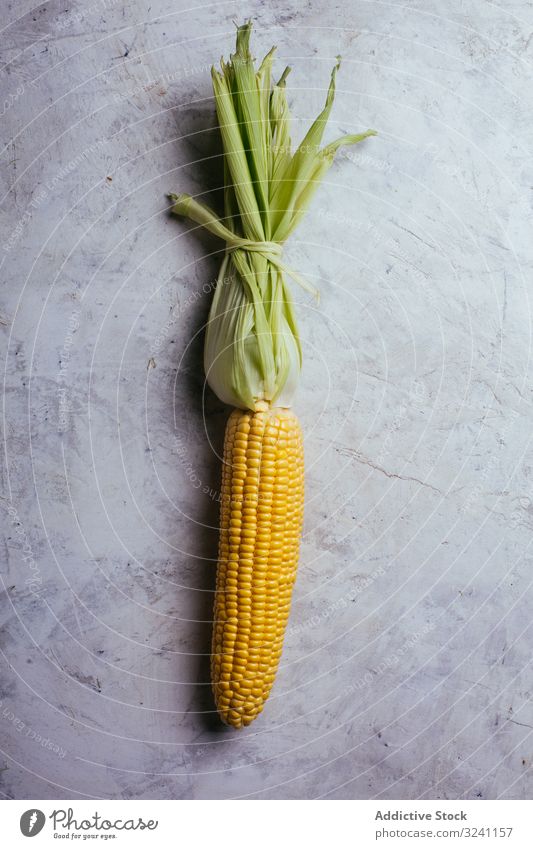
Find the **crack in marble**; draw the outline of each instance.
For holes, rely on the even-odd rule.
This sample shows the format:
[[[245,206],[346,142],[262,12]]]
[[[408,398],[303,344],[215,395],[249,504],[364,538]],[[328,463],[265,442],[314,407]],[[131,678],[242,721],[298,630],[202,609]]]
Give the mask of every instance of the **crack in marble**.
[[[415,477],[402,475],[388,471],[371,460],[365,457],[359,451],[342,446],[334,446],[334,450],[340,453],[350,457],[360,463],[368,466],[390,478],[397,479],[409,482],[416,482],[421,486],[429,489],[442,496],[450,494],[451,493],[444,493],[439,489],[430,484]]]

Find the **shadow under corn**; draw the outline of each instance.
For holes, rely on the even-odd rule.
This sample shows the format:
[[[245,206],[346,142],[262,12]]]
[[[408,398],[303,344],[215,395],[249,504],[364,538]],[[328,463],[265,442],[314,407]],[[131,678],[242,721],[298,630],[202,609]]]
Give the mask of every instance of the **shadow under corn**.
[[[194,592],[188,618],[204,624],[197,630],[194,678],[197,683],[189,703],[189,711],[197,723],[210,732],[228,732],[221,722],[215,707],[211,687],[210,664],[212,620],[216,574],[219,529],[220,491],[222,469],[221,460],[226,422],[230,411],[214,394],[205,383],[203,352],[206,326],[213,293],[204,294],[201,287],[216,280],[223,257],[224,244],[203,229],[197,228],[187,238],[197,241],[202,257],[198,262],[195,276],[201,293],[191,308],[191,320],[188,326],[191,341],[186,353],[186,361],[179,370],[180,394],[187,406],[187,416],[195,433],[205,433],[203,455],[197,461],[202,470],[202,499],[194,515],[197,531],[195,542]],[[178,161],[188,163],[178,172],[185,185],[177,186],[175,191],[188,191],[195,194],[209,193],[209,197],[203,199],[222,213],[223,195],[223,169],[220,140],[214,117],[213,103],[195,109],[180,127],[180,132],[184,137],[176,141]],[[177,233],[195,226],[185,219],[173,216]]]
[[[180,378],[183,382],[182,389],[189,405],[188,412],[198,433],[204,433],[204,455],[197,461],[202,469],[202,487],[209,491],[204,492],[194,515],[197,537],[195,541],[195,588],[189,618],[204,624],[197,630],[196,643],[197,650],[194,676],[196,681],[189,707],[192,714],[205,729],[211,731],[223,731],[227,730],[220,720],[215,707],[211,688],[210,661],[213,610],[218,548],[220,503],[219,498],[222,470],[221,459],[223,448],[225,426],[229,413],[229,408],[220,402],[207,386],[204,391],[203,350],[204,335],[201,331],[193,341],[188,357],[195,367],[186,369]],[[198,313],[198,329],[203,328],[207,319],[208,305]]]

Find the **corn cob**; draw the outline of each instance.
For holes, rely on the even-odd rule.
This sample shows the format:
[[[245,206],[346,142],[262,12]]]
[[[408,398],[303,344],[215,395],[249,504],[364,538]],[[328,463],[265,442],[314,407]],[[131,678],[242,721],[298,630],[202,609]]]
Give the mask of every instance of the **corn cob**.
[[[272,686],[280,658],[296,572],[303,515],[304,475],[302,434],[298,419],[289,409],[269,407],[265,402],[256,412],[234,409],[227,423],[224,448],[219,555],[215,600],[212,657],[212,680],[216,706],[224,722],[237,728],[248,725],[262,710]]]
[[[285,266],[281,248],[298,223],[341,146],[359,143],[376,131],[345,135],[321,148],[323,133],[333,105],[339,60],[333,69],[324,107],[298,146],[291,154],[290,115],[286,94],[287,67],[276,84],[270,84],[274,47],[256,70],[249,48],[251,21],[238,28],[236,50],[229,62],[222,60],[220,72],[212,68],[213,88],[224,153],[224,216],[220,219],[212,209],[187,194],[171,195],[173,213],[187,217],[225,241],[226,249],[209,315],[204,352],[204,363],[208,384],[222,401],[236,408],[229,417],[225,436],[219,553],[215,600],[211,671],[215,702],[223,722],[238,728],[248,725],[261,712],[272,686],[280,658],[296,572],[303,511],[303,446],[299,422],[290,409],[300,373],[303,358],[287,276],[307,290],[314,291],[304,278]]]

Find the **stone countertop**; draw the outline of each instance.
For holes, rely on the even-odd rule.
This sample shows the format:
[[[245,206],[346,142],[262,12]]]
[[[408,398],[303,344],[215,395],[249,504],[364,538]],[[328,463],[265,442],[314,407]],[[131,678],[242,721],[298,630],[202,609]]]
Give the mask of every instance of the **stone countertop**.
[[[4,3],[1,246],[3,294],[0,331],[5,343],[3,512],[5,528],[1,616],[0,767],[2,793],[14,798],[531,798],[531,608],[533,497],[531,350],[531,149],[533,10],[525,0],[503,3],[422,0],[403,2],[220,2],[192,7],[181,0]],[[208,66],[233,48],[234,21],[255,20],[254,50],[258,56],[278,44],[277,69],[289,63],[295,139],[321,108],[335,55],[344,57],[329,135],[375,127],[380,136],[340,155],[286,251],[287,260],[322,290],[321,306],[295,291],[306,360],[296,407],[306,432],[307,500],[301,561],[281,668],[265,713],[243,733],[219,727],[210,698],[208,668],[221,443],[227,410],[203,387],[202,332],[220,259],[220,242],[167,215],[166,191],[205,192],[220,184],[220,161]]]

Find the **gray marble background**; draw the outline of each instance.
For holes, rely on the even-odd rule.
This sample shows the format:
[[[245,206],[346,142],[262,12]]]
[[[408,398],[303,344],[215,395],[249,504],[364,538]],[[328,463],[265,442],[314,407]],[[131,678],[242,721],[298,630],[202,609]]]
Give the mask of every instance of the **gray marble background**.
[[[533,9],[529,2],[325,0],[187,4],[181,0],[53,0],[45,5],[2,2],[1,333],[6,351],[4,385],[3,559],[1,619],[0,774],[2,793],[9,798],[522,798],[531,796],[533,694],[530,671],[533,491],[531,356]],[[296,406],[306,432],[307,500],[301,563],[284,655],[272,698],[257,723],[240,733],[218,726],[209,695],[208,666],[221,441],[227,410],[204,388],[201,361],[203,327],[222,245],[167,215],[166,191],[205,192],[220,185],[220,161],[208,66],[233,47],[234,22],[250,16],[256,21],[255,54],[279,44],[278,70],[289,62],[295,139],[320,109],[336,54],[344,57],[329,136],[376,127],[380,136],[340,156],[286,252],[287,261],[321,288],[321,305],[296,290],[306,363]]]

